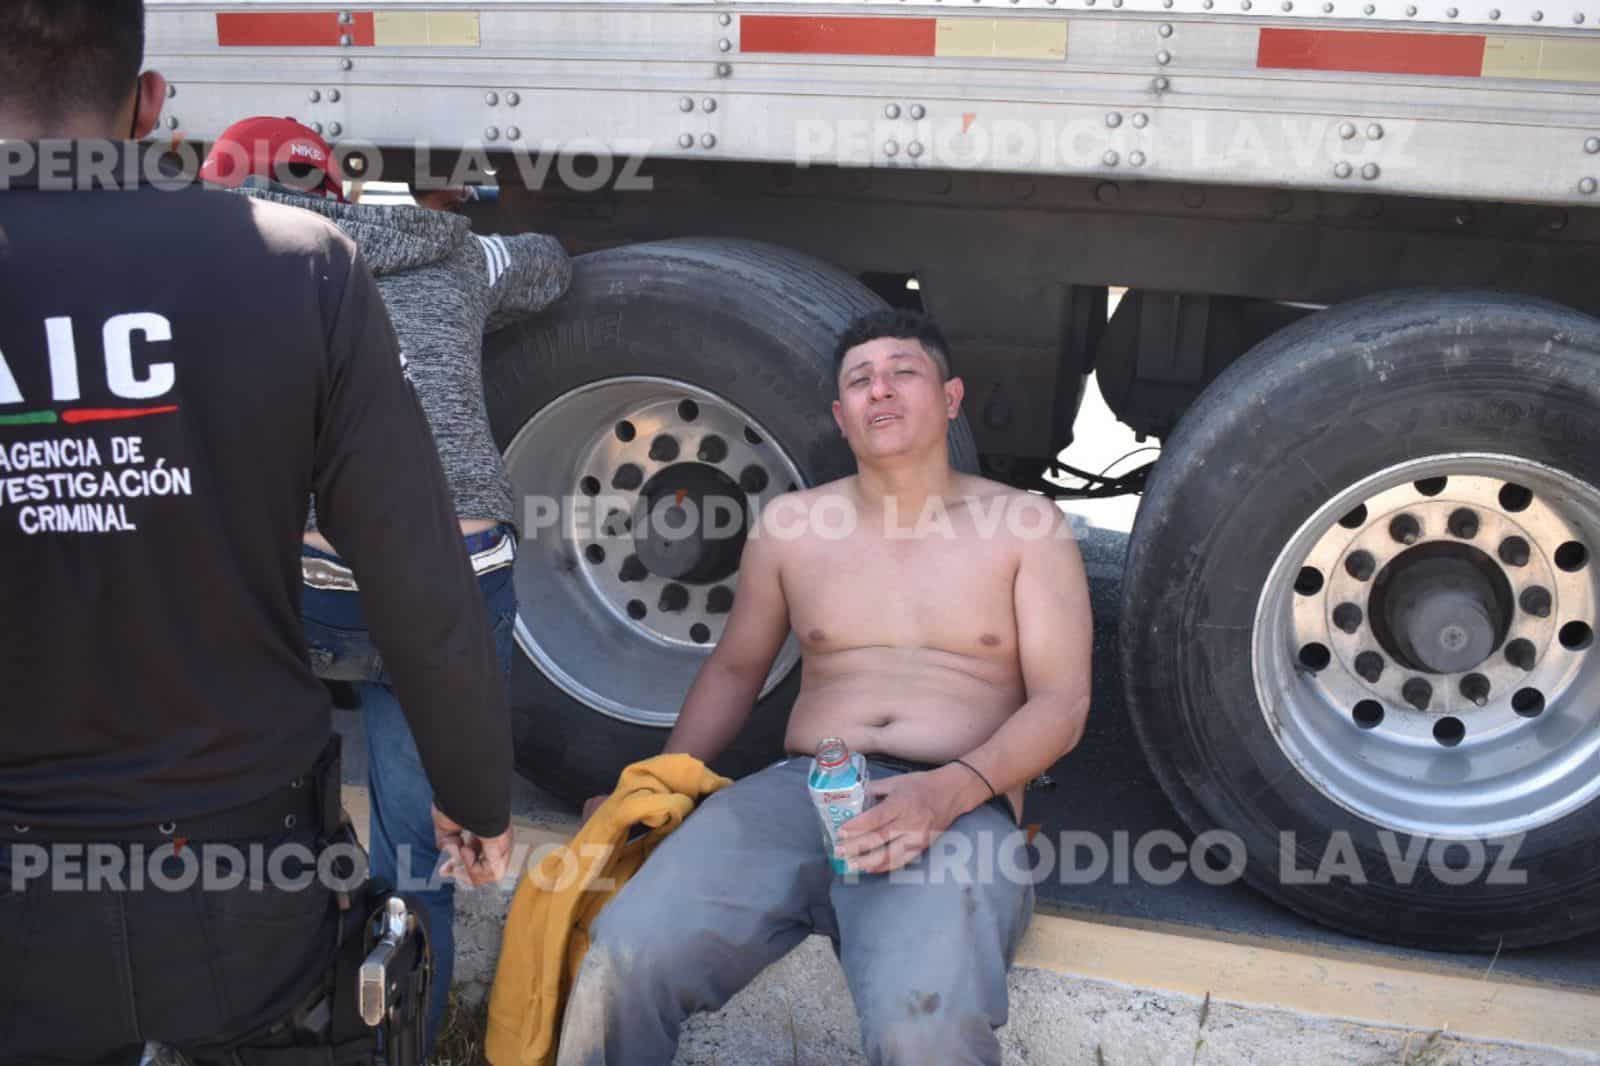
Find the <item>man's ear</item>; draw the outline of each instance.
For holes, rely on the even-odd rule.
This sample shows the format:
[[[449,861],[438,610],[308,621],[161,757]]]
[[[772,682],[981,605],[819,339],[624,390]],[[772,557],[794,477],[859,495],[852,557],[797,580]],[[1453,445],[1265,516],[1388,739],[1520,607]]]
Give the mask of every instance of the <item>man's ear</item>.
[[[949,419],[954,420],[959,415],[962,402],[964,398],[964,382],[958,377],[953,377],[944,382],[944,387],[947,404],[947,414]]]
[[[155,71],[148,71],[141,74],[136,85],[137,103],[135,112],[136,116],[131,133],[134,140],[143,140],[156,128],[166,99],[167,83],[163,75]]]
[[[842,416],[842,404],[836,399],[831,406],[832,415],[842,435],[845,435],[845,428]]]

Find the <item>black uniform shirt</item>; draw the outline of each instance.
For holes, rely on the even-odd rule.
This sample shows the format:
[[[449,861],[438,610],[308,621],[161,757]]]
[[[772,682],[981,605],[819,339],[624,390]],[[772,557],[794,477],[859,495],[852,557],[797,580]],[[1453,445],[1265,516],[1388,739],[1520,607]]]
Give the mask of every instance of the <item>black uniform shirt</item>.
[[[396,341],[371,276],[337,228],[309,213],[197,187],[174,192],[145,177],[134,189],[56,190],[82,176],[83,152],[19,176],[34,145],[0,146],[0,470],[0,823],[86,827],[155,823],[219,811],[258,799],[310,767],[331,735],[329,697],[309,667],[300,621],[299,547],[310,495],[315,495],[323,528],[357,572],[369,627],[384,654],[442,810],[469,829],[492,836],[508,826],[511,747],[508,708],[489,629],[426,424],[402,369]]]

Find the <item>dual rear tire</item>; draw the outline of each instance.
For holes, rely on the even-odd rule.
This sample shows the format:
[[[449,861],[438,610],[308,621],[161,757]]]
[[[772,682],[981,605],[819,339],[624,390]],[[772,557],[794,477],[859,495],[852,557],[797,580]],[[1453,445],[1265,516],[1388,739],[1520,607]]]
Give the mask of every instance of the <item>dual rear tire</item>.
[[[1308,317],[1264,342],[1217,379],[1168,440],[1133,531],[1124,584],[1121,653],[1131,715],[1159,782],[1194,831],[1222,830],[1249,856],[1245,875],[1256,888],[1318,921],[1371,938],[1435,949],[1489,951],[1559,940],[1600,926],[1600,664],[1589,663],[1598,594],[1587,551],[1600,545],[1600,322],[1558,306],[1496,294],[1423,292],[1369,298]]]
[[[1244,856],[1247,881],[1297,912],[1356,935],[1430,948],[1486,951],[1558,940],[1600,927],[1600,663],[1588,665],[1600,594],[1587,558],[1600,536],[1600,323],[1559,306],[1496,294],[1420,292],[1369,298],[1311,316],[1266,340],[1215,381],[1166,443],[1132,535],[1123,589],[1121,664],[1135,730],[1161,785],[1194,833],[1223,832]],[[491,419],[523,498],[596,501],[590,520],[562,513],[528,529],[516,578],[522,610],[514,675],[517,765],[537,782],[573,802],[611,788],[621,767],[656,753],[738,590],[736,558],[713,550],[686,561],[605,520],[665,497],[737,496],[752,510],[791,485],[813,485],[851,473],[854,464],[827,411],[835,392],[833,345],[851,317],[884,304],[857,281],[812,258],[746,241],[681,240],[620,248],[580,258],[570,294],[547,314],[490,338],[485,367]],[[716,768],[737,777],[777,757],[800,678],[792,646],[780,657],[745,728]],[[977,453],[964,418],[951,425],[952,462],[975,471]]]

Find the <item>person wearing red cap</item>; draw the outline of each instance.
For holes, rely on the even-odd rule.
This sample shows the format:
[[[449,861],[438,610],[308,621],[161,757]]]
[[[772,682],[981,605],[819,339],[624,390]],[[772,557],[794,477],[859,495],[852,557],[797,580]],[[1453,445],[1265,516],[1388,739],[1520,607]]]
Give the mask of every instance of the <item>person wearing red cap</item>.
[[[23,165],[0,167],[0,473],[8,489],[0,515],[0,999],[0,1066],[137,1062],[148,1040],[175,1048],[195,1063],[326,1063],[374,1051],[353,1007],[354,982],[331,988],[342,913],[365,917],[365,902],[331,860],[353,860],[338,812],[339,761],[327,690],[313,673],[301,617],[301,542],[311,492],[324,530],[361,581],[364,608],[431,774],[439,838],[475,885],[500,880],[510,863],[511,717],[493,634],[451,511],[451,492],[371,273],[353,242],[325,219],[274,203],[157,181],[161,147],[127,143],[151,134],[167,95],[160,75],[144,72],[142,0],[5,0],[0,6],[0,151]]]
[[[319,135],[291,119],[251,118],[230,127],[211,150],[201,176],[255,198],[317,212],[353,238],[374,274],[400,341],[407,372],[430,425],[451,491],[454,511],[496,633],[499,661],[508,688],[516,613],[513,575],[517,537],[513,489],[489,425],[481,369],[483,335],[548,306],[565,292],[571,276],[571,262],[555,238],[534,234],[486,237],[473,235],[468,220],[447,210],[461,198],[459,190],[430,195],[436,209],[348,204],[340,194],[338,162]],[[360,589],[313,511],[305,537],[303,614],[310,651],[324,680],[353,685],[359,696],[368,749],[371,816],[369,839],[374,876],[416,896],[427,909],[436,962],[428,1029],[430,1047],[443,1021],[453,967],[453,884],[434,874],[440,859],[429,817],[432,793],[385,662],[367,635]]]
[[[238,121],[222,132],[198,173],[203,182],[237,189],[247,183],[266,182],[310,196],[319,196],[345,204],[341,171],[331,148],[318,133],[290,118],[259,116]]]

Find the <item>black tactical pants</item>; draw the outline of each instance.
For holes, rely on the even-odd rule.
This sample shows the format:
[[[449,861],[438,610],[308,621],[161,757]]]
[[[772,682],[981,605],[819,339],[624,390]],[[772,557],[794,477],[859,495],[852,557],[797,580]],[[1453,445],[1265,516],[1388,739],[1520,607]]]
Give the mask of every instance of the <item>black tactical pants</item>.
[[[251,1062],[234,1054],[239,1041],[269,1047],[286,1039],[271,1027],[314,993],[329,971],[336,937],[336,903],[329,879],[316,873],[316,831],[309,825],[273,838],[196,844],[174,839],[163,848],[136,844],[53,844],[45,842],[0,842],[0,1066],[38,1066],[55,1063],[136,1065],[147,1040],[182,1051],[197,1064]]]

